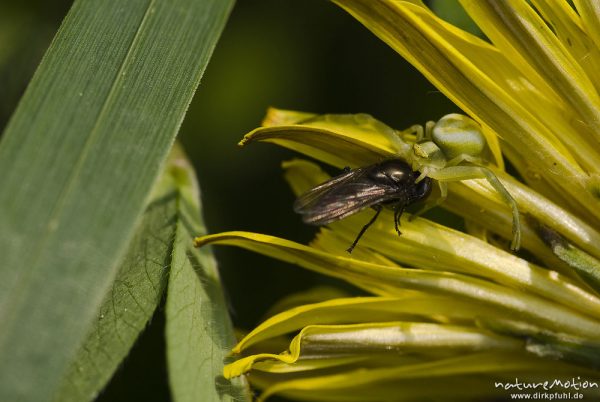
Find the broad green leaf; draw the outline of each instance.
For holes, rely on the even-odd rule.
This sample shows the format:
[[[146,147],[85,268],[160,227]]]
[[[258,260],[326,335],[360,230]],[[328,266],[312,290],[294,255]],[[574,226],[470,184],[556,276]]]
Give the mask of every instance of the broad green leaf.
[[[55,402],[93,400],[128,353],[139,334],[148,322],[161,299],[169,279],[169,296],[167,300],[167,341],[172,389],[175,400],[219,400],[218,394],[234,394],[243,400],[243,388],[238,380],[235,387],[225,381],[215,381],[223,369],[223,361],[234,341],[233,335],[214,262],[206,249],[200,253],[192,247],[190,229],[195,233],[204,232],[201,222],[196,182],[191,169],[179,148],[175,148],[161,177],[155,188],[149,204],[112,287],[106,295],[95,325],[71,367]],[[212,306],[195,312],[198,316],[190,317],[180,311],[178,302],[189,306]],[[193,285],[199,283],[201,274],[207,275],[203,281],[206,291],[200,290]]]
[[[174,222],[178,214],[179,196],[173,175],[167,169],[155,187],[151,199],[111,288],[105,296],[97,320],[71,366],[54,401],[59,402],[93,401],[129,352],[133,344],[152,316],[164,293],[171,263],[171,255],[175,233]]]
[[[0,401],[46,401],[53,397],[68,366],[87,333],[124,254],[163,163],[231,7],[232,0],[176,0],[80,1],[74,3],[7,127],[0,144],[0,320],[0,359],[6,369],[0,377]]]
[[[173,400],[177,402],[217,401],[226,400],[236,401],[249,400],[241,380],[236,380],[234,385],[222,377],[224,361],[235,341],[215,262],[208,249],[196,250],[191,240],[195,234],[207,232],[200,218],[199,194],[192,169],[183,158],[179,158],[178,163],[171,171],[177,186],[177,214],[172,222],[175,232],[172,247],[171,272],[167,291],[166,314],[166,331],[168,371]]]

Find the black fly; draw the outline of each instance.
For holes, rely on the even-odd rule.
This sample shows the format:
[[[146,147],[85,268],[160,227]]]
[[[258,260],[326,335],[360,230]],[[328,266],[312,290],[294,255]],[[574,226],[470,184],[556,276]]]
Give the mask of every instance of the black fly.
[[[375,222],[383,206],[390,207],[394,210],[394,223],[396,231],[400,236],[399,224],[400,218],[406,206],[426,199],[431,191],[431,179],[426,177],[418,183],[415,182],[421,173],[413,171],[407,163],[398,159],[391,159],[379,163],[351,170],[347,167],[341,175],[336,176],[301,195],[294,203],[294,211],[302,215],[303,221],[308,224],[317,225],[325,225],[359,212],[370,206],[377,211],[367,224],[362,228],[357,237],[347,250],[350,254],[361,237],[371,224]]]

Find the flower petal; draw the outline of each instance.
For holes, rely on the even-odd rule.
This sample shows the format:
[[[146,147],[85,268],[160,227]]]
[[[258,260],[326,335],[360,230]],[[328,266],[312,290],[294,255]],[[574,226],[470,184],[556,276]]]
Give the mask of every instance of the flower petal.
[[[311,156],[337,167],[355,167],[367,165],[388,158],[397,157],[410,150],[410,145],[402,141],[395,131],[367,114],[347,115],[326,115],[314,116],[306,120],[294,121],[294,112],[277,111],[271,110],[267,118],[269,124],[284,122],[284,125],[271,126],[258,128],[247,134],[238,145],[244,146],[253,141],[259,141],[270,142]]]
[[[433,296],[420,293],[412,294],[407,290],[408,295],[397,297],[363,297],[343,298],[297,307],[273,316],[262,323],[240,341],[233,349],[233,353],[240,353],[247,348],[265,339],[278,336],[298,330],[308,325],[321,324],[355,323],[379,321],[381,322],[397,320],[404,316],[417,315],[429,320],[448,322],[452,320],[473,320],[480,316],[492,320],[497,316],[508,318],[505,311],[494,309],[488,306],[478,305],[444,296]]]
[[[401,263],[433,270],[456,272],[480,277],[528,292],[537,294],[565,305],[596,318],[600,318],[600,299],[586,289],[579,286],[572,280],[554,271],[546,270],[467,235],[423,219],[416,219],[409,223],[407,219],[402,221],[402,235],[398,236],[394,229],[392,212],[383,211],[379,221],[374,223],[361,240],[360,245],[374,249],[385,256]],[[330,225],[333,230],[322,230],[315,241],[327,251],[339,253],[342,249],[327,249],[325,245],[330,237],[339,236],[344,244],[351,244],[366,218],[356,215]]]
[[[595,43],[596,47],[600,49],[600,4],[595,0],[574,0],[574,4],[575,4],[578,12],[581,16],[585,30]]]
[[[538,222],[546,225],[561,233],[574,243],[595,256],[600,257],[600,233],[584,220],[557,205],[549,199],[537,193],[508,175],[500,171],[495,171],[495,173],[518,204],[520,212],[524,215],[532,217]],[[461,201],[467,203],[470,198],[472,203],[478,203],[482,206],[493,202],[494,207],[489,206],[488,213],[504,214],[506,221],[510,221],[506,206],[499,198],[496,191],[484,180],[469,180],[458,183],[451,183],[450,188],[456,196],[460,197]],[[525,222],[524,226],[529,226],[533,230],[530,223]],[[463,215],[465,211],[463,207]]]
[[[581,18],[567,2],[547,0],[533,0],[532,3],[550,27],[564,47],[571,54],[572,58],[578,62],[585,71],[586,75],[590,78],[592,84],[596,86],[596,91],[600,90],[600,53],[599,49],[588,34],[589,30],[585,31]]]
[[[486,249],[480,253],[471,250],[463,253],[459,249],[450,250],[443,259],[433,247],[436,234],[451,233],[460,237],[449,239],[438,239],[441,246],[462,244],[468,237],[425,220],[418,220],[424,225],[434,225],[429,228],[412,226],[413,222],[408,223],[408,233],[418,235],[419,230],[425,230],[428,244],[414,244],[401,252],[397,250],[390,251],[391,255],[411,256],[416,259],[399,261],[413,265],[425,264],[431,267],[431,255],[439,256],[433,261],[446,261],[452,263],[441,268],[453,270],[451,267],[467,272],[473,272],[503,283],[507,283],[494,275],[487,276],[487,269],[477,263],[473,267],[472,271],[465,271],[470,264],[461,259],[456,259],[455,252],[465,256],[473,257],[479,255],[484,257],[479,260],[484,264],[497,265],[497,272],[511,276],[510,270],[505,267],[516,267],[512,263],[502,258],[495,260],[494,255],[514,257],[484,243],[474,242],[473,246],[479,244]],[[522,212],[535,218],[540,224],[544,224],[558,231],[593,255],[600,256],[600,234],[588,225],[502,172],[495,172],[516,200]],[[458,183],[451,183],[449,199],[441,205],[466,218],[479,217],[478,222],[510,239],[511,232],[511,220],[509,211],[490,185],[485,180],[468,180]],[[284,163],[285,176],[295,193],[299,194],[329,178],[316,164],[308,161],[295,160]],[[528,222],[523,222],[524,245],[537,255],[558,263],[557,259],[550,259],[550,251],[538,238],[537,229]],[[355,217],[350,231],[358,232],[364,223]],[[398,236],[388,233],[375,249],[392,239],[396,241]],[[535,271],[547,276],[547,271],[534,267]],[[398,241],[409,241],[409,237],[403,235]],[[542,284],[544,280],[531,279],[533,283]],[[380,221],[386,222],[384,216]]]
[[[418,269],[406,269],[375,264],[346,257],[337,256],[293,242],[270,236],[244,232],[227,232],[219,234],[195,238],[196,247],[210,244],[233,245],[244,248],[318,272],[345,280],[360,287],[367,285],[373,288],[384,289],[387,294],[396,291],[399,295],[404,289],[425,290],[440,294],[451,294],[485,304],[501,307],[513,312],[515,317],[549,329],[596,339],[600,338],[600,322],[557,303],[519,290],[512,289],[484,280],[459,274]],[[562,290],[571,293],[585,304],[587,299],[580,296],[583,291],[567,287]]]
[[[583,207],[600,222],[600,202],[594,194],[594,179],[586,174],[580,164],[594,174],[600,171],[598,146],[589,146],[588,137],[580,134],[591,131],[586,122],[578,122],[577,113],[572,110],[540,79],[534,79],[535,72],[528,74],[529,80],[518,71],[501,52],[482,41],[459,30],[440,20],[424,7],[403,1],[338,0],[334,1],[347,10],[415,66],[447,96],[479,122],[495,131],[518,152],[522,152],[528,161],[527,169],[547,178],[550,183],[567,194],[575,212]],[[573,151],[567,150],[563,143],[564,139]]]
[[[303,328],[290,344],[289,353],[275,354],[263,353],[242,358],[226,367],[226,379],[250,371],[256,362],[267,359],[275,359],[287,364],[296,363],[301,357],[317,355],[321,358],[348,356],[369,356],[394,351],[398,353],[405,352],[418,352],[432,354],[442,351],[449,353],[460,353],[490,350],[522,350],[525,346],[525,342],[519,339],[498,335],[492,332],[478,328],[427,323],[403,322],[373,322],[362,324],[338,325],[310,325]]]
[[[450,401],[486,400],[495,395],[499,397],[506,396],[506,391],[497,387],[493,387],[494,382],[502,381],[506,383],[513,382],[515,377],[528,378],[533,374],[571,377],[575,373],[594,378],[590,372],[557,362],[551,362],[522,354],[499,352],[473,353],[462,356],[445,358],[396,366],[370,369],[366,368],[359,368],[338,373],[276,382],[270,387],[268,379],[262,383],[268,387],[258,400],[262,401],[275,394],[304,400],[325,401],[363,401],[368,400],[389,401],[439,400]]]
[[[512,57],[519,55],[541,75],[545,81],[553,87],[555,92],[561,95],[569,103],[571,110],[577,112],[581,117],[592,129],[587,132],[594,137],[596,147],[600,142],[600,99],[594,86],[578,63],[571,55],[541,18],[525,0],[507,0],[499,2],[492,0],[462,0],[461,4],[498,49]]]

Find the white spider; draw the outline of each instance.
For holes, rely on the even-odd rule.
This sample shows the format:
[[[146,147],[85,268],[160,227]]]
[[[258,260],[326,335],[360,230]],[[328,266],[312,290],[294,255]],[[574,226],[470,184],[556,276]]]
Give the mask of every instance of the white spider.
[[[447,182],[474,179],[486,179],[497,192],[504,202],[511,208],[513,221],[511,249],[518,250],[521,242],[521,229],[517,204],[510,194],[490,169],[484,166],[485,163],[481,156],[487,143],[478,123],[466,116],[458,114],[449,114],[444,116],[437,122],[428,121],[424,128],[420,125],[413,126],[408,130],[416,136],[416,140],[404,156],[413,170],[421,172],[417,183],[427,176],[437,181],[441,194],[439,198],[427,202],[414,216],[418,216],[427,210],[443,202],[447,196]]]

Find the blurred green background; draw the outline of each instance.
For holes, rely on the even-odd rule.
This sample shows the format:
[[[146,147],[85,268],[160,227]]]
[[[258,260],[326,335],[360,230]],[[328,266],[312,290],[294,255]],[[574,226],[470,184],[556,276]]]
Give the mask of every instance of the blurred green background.
[[[238,0],[186,117],[179,138],[197,169],[202,192],[204,214],[209,232],[244,230],[270,234],[305,243],[311,239],[316,229],[302,224],[291,208],[294,198],[281,176],[281,162],[298,155],[270,144],[253,144],[242,150],[236,145],[245,133],[257,127],[269,106],[323,113],[368,113],[396,128],[402,128],[442,116],[457,109],[404,60],[342,10],[329,2],[321,0]],[[0,0],[0,128],[4,127],[17,102],[70,5],[70,1],[56,0],[52,2],[29,0],[18,2]],[[247,329],[255,325],[273,302],[290,292],[333,281],[255,254],[232,248],[215,249],[235,325]],[[109,386],[100,397],[99,401],[169,401],[163,343],[163,313],[159,311]],[[440,1],[447,16],[456,11],[450,1]]]

